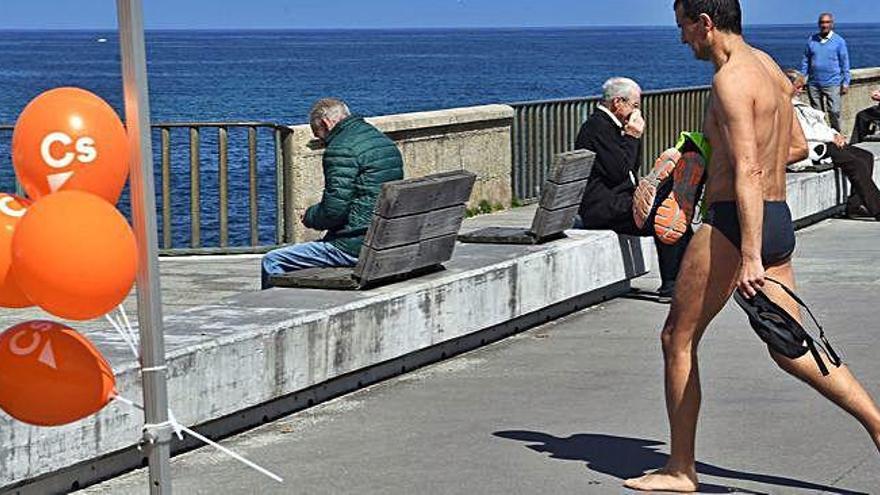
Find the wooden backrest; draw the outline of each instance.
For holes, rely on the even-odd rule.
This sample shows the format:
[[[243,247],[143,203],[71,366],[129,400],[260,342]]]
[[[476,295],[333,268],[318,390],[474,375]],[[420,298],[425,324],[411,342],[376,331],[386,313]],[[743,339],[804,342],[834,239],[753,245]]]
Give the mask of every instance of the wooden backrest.
[[[552,237],[571,227],[585,190],[595,157],[595,153],[585,150],[576,150],[557,155],[554,160],[554,164],[548,179],[543,186],[539,206],[530,229],[532,234],[539,239]]]
[[[476,176],[468,171],[456,171],[385,183],[378,198],[372,222],[366,234],[354,275],[363,284],[441,264],[451,258],[457,234],[465,215],[465,205],[470,197]]]

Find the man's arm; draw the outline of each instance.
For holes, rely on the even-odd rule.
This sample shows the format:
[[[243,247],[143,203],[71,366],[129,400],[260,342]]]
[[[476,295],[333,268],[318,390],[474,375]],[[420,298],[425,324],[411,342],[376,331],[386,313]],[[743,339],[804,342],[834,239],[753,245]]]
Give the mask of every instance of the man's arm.
[[[845,95],[851,83],[851,68],[847,45],[845,41],[841,40],[839,51],[840,68],[841,68],[843,79],[843,92]]]
[[[809,41],[805,49],[801,64],[800,72],[806,76],[808,76],[809,72],[810,62],[810,47]]]
[[[735,194],[740,224],[742,265],[738,287],[748,297],[754,296],[757,290],[764,282],[764,271],[761,256],[763,217],[763,194],[762,183],[763,169],[759,161],[755,123],[755,88],[744,88],[741,80],[749,80],[746,76],[732,72],[716,75],[713,85],[719,114],[718,121],[721,133],[724,137],[734,171]]]
[[[331,230],[343,226],[347,221],[354,191],[354,180],[357,175],[358,169],[357,158],[346,148],[326,151],[323,160],[325,186],[321,202],[308,208],[303,219],[303,223],[306,227],[317,230]]]
[[[792,114],[793,121],[791,133],[791,141],[788,158],[786,163],[790,164],[799,162],[805,159],[809,156],[809,148],[804,131],[800,124],[797,109],[794,110]]]
[[[600,175],[613,187],[626,183],[632,184],[631,172],[638,155],[640,141],[632,136],[626,135],[622,138],[617,134],[617,130],[606,126],[593,125],[586,129],[586,134],[592,134],[583,141],[585,149],[590,149],[596,153],[597,157],[595,164]]]

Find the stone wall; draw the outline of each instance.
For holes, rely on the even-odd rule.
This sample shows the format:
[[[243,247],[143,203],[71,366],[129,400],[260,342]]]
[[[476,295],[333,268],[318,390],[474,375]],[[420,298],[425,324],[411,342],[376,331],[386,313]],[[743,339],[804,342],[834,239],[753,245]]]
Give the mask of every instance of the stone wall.
[[[484,201],[492,206],[509,207],[511,202],[511,128],[514,109],[505,105],[488,105],[482,106],[367,118],[369,122],[387,134],[396,142],[402,153],[405,165],[405,177],[417,177],[439,172],[465,169],[475,173],[477,177],[469,207],[478,207]],[[314,137],[308,124],[290,127],[292,132],[285,147],[286,165],[292,173],[292,189],[288,197],[293,206],[292,236],[287,239],[297,242],[317,238],[321,233],[304,228],[299,219],[305,209],[320,200],[323,187],[322,161],[323,147]]]

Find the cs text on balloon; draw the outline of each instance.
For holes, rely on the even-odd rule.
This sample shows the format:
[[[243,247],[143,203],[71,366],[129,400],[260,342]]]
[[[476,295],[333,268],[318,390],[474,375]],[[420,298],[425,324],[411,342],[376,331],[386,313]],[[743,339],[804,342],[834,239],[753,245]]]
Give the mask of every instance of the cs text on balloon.
[[[71,328],[53,321],[29,321],[9,328],[0,335],[0,409],[19,421],[38,426],[57,426],[70,423],[92,415],[104,408],[116,394],[115,378],[109,363],[89,340]]]
[[[115,205],[128,177],[128,141],[124,126],[112,107],[95,94],[79,88],[63,87],[46,91],[32,100],[21,113],[13,130],[12,153],[16,176],[29,197],[35,200],[61,190],[79,190],[98,195]]]

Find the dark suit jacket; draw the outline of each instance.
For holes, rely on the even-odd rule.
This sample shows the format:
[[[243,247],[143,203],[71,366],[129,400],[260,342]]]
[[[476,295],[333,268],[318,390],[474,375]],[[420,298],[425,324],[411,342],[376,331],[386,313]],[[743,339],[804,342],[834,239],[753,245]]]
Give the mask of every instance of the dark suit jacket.
[[[640,140],[622,133],[622,128],[618,127],[609,115],[600,109],[596,110],[582,126],[576,140],[575,148],[593,151],[596,155],[594,165],[580,206],[579,213],[586,228],[611,228],[632,223],[632,199],[635,188],[634,180],[638,171],[640,152]]]

